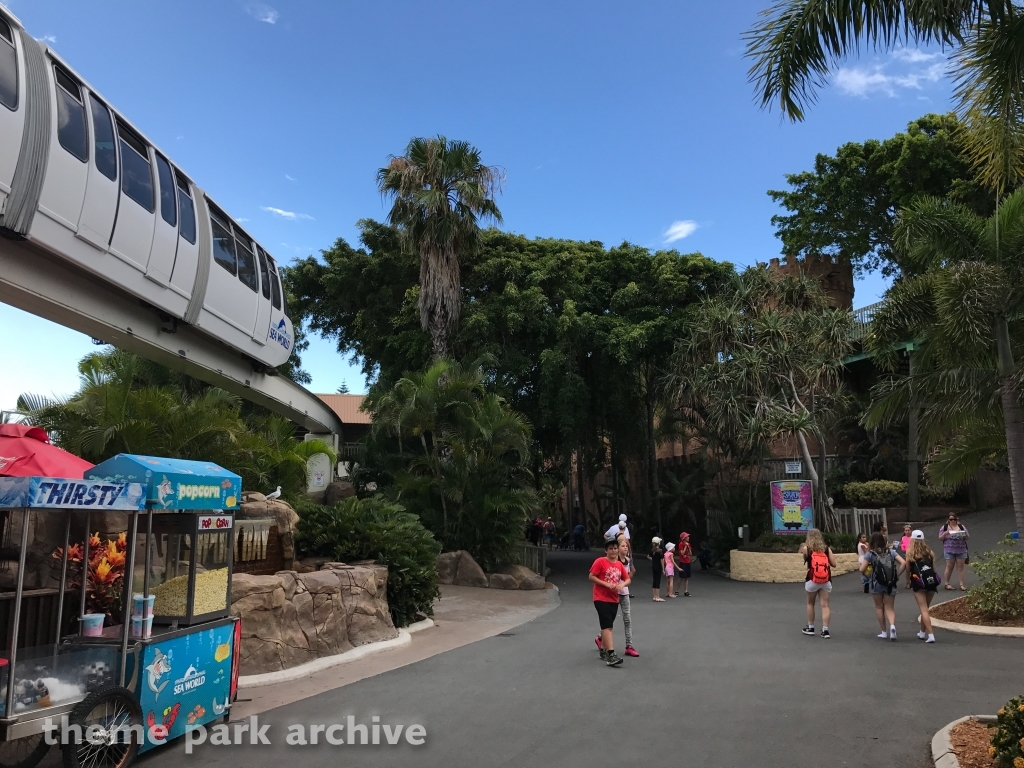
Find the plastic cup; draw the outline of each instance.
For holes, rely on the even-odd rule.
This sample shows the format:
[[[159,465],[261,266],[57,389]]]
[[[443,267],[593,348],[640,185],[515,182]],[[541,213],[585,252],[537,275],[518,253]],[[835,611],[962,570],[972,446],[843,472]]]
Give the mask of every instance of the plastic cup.
[[[134,594],[132,604],[132,618],[152,618],[155,599],[155,595],[149,595],[144,597],[142,594]]]
[[[153,621],[152,616],[147,618],[137,617],[131,617],[131,633],[132,637],[146,639],[151,638]]]
[[[102,636],[103,627],[105,616],[104,614],[85,614],[80,618],[81,626],[81,635],[88,637],[98,637]]]

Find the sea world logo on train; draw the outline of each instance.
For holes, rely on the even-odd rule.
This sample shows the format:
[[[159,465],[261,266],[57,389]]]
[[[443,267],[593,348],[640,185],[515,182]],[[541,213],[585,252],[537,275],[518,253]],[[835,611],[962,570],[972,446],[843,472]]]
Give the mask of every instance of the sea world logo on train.
[[[221,494],[221,490],[219,486],[186,484],[179,483],[177,487],[177,495],[179,499],[186,500],[211,499],[219,499]]]
[[[202,686],[205,682],[205,671],[198,671],[194,666],[190,665],[182,677],[174,681],[173,694],[178,695],[190,691]]]
[[[62,481],[42,481],[34,493],[33,506],[113,507],[126,487],[126,483],[115,483]]]
[[[269,336],[271,341],[275,341],[281,345],[286,350],[290,348],[292,341],[286,329],[286,323],[283,317],[279,322],[276,327],[271,327]]]

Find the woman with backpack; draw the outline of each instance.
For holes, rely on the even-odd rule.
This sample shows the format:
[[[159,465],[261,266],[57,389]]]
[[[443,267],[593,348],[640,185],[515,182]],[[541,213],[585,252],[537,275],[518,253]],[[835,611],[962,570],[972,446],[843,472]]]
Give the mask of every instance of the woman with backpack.
[[[870,549],[862,559],[860,567],[861,574],[871,570],[870,592],[873,598],[881,631],[878,638],[896,641],[897,636],[895,623],[896,619],[894,603],[897,587],[899,572],[906,567],[906,562],[896,549],[889,547],[885,535],[880,532],[874,532],[869,543]],[[886,622],[888,622],[888,632],[886,632]]]
[[[930,605],[937,592],[940,582],[940,578],[934,568],[934,554],[925,541],[924,533],[920,530],[915,530],[911,533],[907,554],[907,587],[911,589],[920,611],[919,621],[921,628],[918,633],[918,638],[934,644],[935,639],[930,618]]]
[[[807,635],[815,635],[815,602],[820,595],[822,625],[821,638],[830,639],[829,624],[830,614],[829,597],[832,590],[831,577],[831,570],[836,564],[832,551],[826,544],[819,529],[808,529],[804,543],[799,550],[807,565],[807,575],[805,583],[805,589],[807,600],[807,624],[801,631]]]

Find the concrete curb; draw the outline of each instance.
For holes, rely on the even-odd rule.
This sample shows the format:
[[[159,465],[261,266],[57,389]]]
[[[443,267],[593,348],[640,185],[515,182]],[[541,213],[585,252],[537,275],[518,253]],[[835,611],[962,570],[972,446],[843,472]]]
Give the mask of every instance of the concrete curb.
[[[1024,638],[1024,627],[993,627],[945,621],[940,619],[932,618],[931,620],[934,627],[954,632],[977,635],[997,636],[1008,637]]]
[[[397,637],[360,646],[343,653],[324,657],[291,668],[260,674],[240,676],[238,680],[238,689],[259,687],[296,680],[338,665],[352,662],[374,654],[409,645],[412,640],[411,634],[434,626],[434,622],[428,618],[400,630]]]
[[[952,748],[950,740],[950,732],[958,724],[971,720],[986,723],[995,722],[997,717],[990,715],[974,715],[961,718],[951,722],[937,732],[933,737],[931,747],[933,762],[936,768],[959,768],[959,762]]]

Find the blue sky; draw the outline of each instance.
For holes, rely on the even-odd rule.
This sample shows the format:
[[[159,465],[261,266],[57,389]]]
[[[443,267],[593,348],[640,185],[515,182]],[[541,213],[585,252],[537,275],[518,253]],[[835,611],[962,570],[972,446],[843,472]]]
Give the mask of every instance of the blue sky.
[[[623,3],[592,0],[302,2],[227,0],[158,3],[48,0],[14,0],[8,4],[33,36],[48,39],[60,54],[285,263],[329,247],[338,236],[356,242],[356,220],[386,214],[373,177],[389,154],[400,154],[410,137],[440,133],[477,144],[486,163],[504,166],[508,180],[500,202],[506,229],[527,235],[670,246],[743,265],[770,259],[780,251],[769,220],[777,210],[765,190],[784,186],[783,174],[809,169],[817,152],[833,152],[842,142],[889,137],[924,112],[948,110],[950,89],[944,58],[933,52],[907,50],[846,61],[803,124],[782,123],[777,112],[759,111],[748,82],[741,35],[770,0]],[[11,408],[20,392],[67,394],[77,388],[76,361],[93,347],[87,338],[0,304],[0,327],[19,331],[5,334],[5,375],[0,378],[0,408]],[[359,367],[338,355],[330,341],[315,340],[303,359],[316,391],[333,392],[344,380],[354,392],[365,390]],[[871,303],[885,290],[881,279],[869,277],[858,284],[855,305]]]

